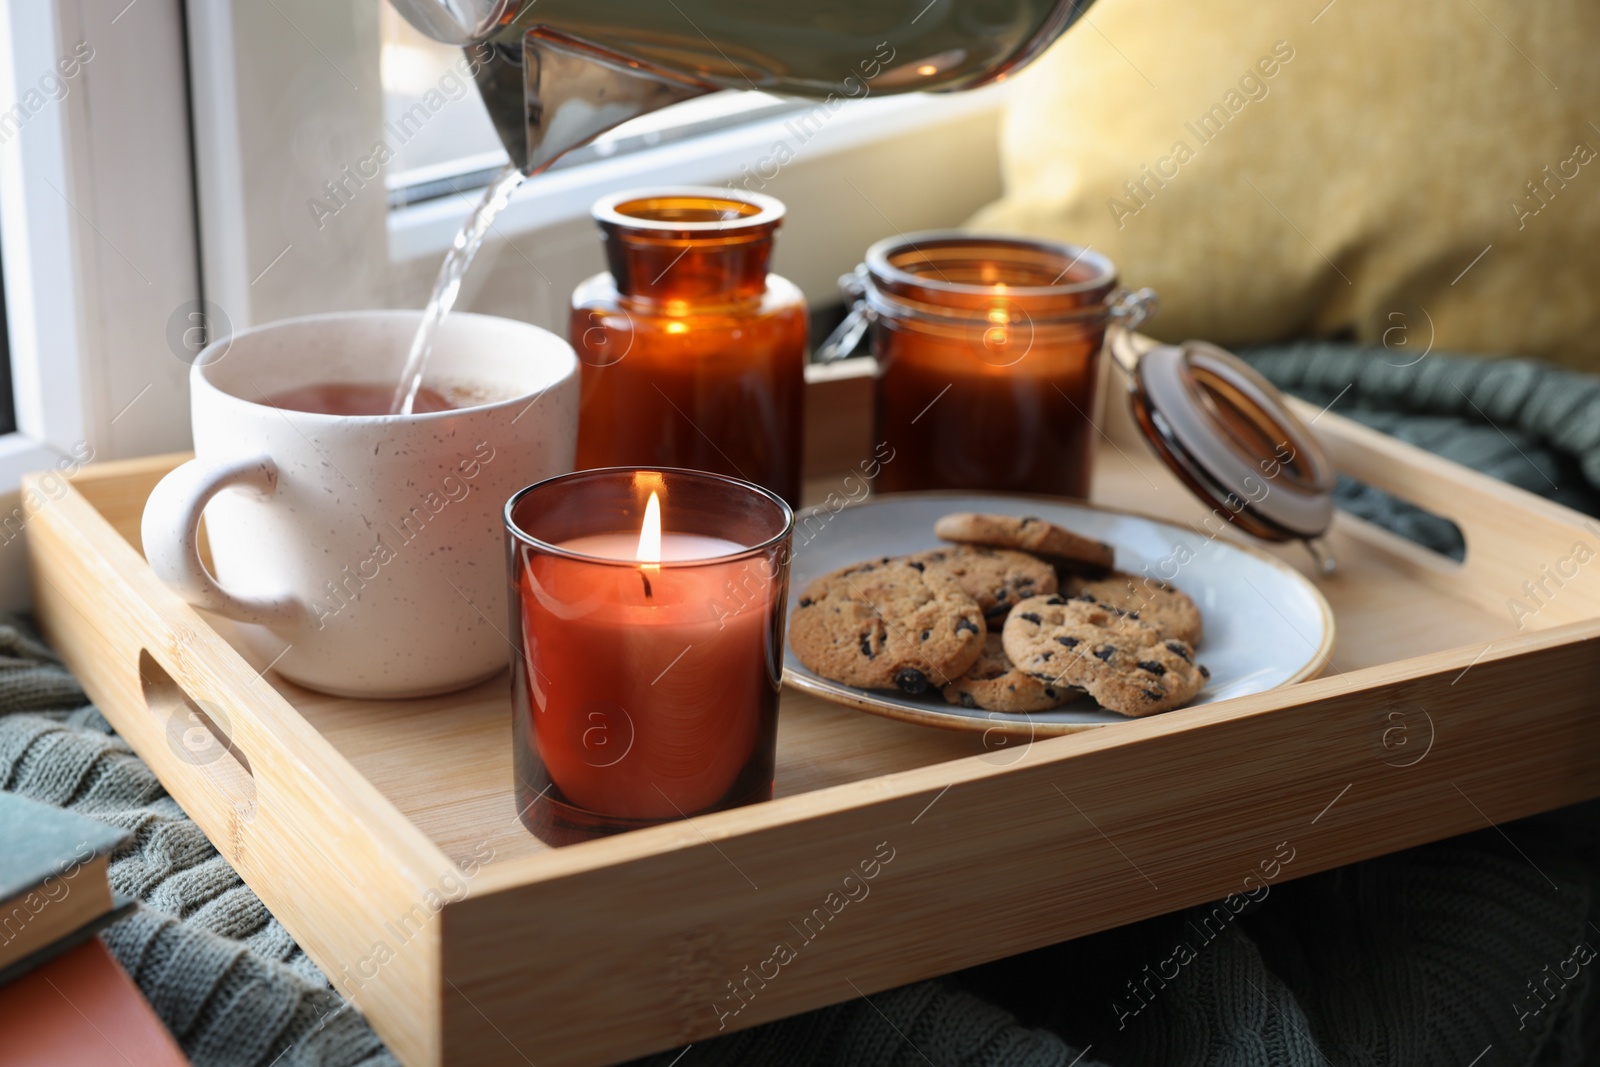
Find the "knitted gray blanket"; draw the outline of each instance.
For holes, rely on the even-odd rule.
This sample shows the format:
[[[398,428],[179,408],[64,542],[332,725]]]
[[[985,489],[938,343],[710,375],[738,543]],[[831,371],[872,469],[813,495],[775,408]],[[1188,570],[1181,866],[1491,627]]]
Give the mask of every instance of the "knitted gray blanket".
[[[644,1060],[654,1067],[755,1063],[801,1067],[830,1064],[998,1067],[1415,1065],[1552,1067],[1593,1062],[1600,1053],[1600,1009],[1588,966],[1600,944],[1600,837],[1595,809],[1570,810],[1275,886],[1270,896],[1223,923],[1203,907],[759,1027]],[[110,865],[113,886],[143,906],[101,935],[197,1065],[331,1067],[393,1063],[393,1058],[94,708],[57,660],[20,621],[0,621],[0,787],[108,821],[134,834]],[[1258,368],[1289,389],[1471,466],[1590,511],[1600,512],[1600,380],[1527,363],[1432,355],[1410,368],[1378,367],[1392,352],[1318,346],[1253,353]],[[1340,490],[1341,504],[1445,551],[1451,550],[1450,525],[1356,484]]]

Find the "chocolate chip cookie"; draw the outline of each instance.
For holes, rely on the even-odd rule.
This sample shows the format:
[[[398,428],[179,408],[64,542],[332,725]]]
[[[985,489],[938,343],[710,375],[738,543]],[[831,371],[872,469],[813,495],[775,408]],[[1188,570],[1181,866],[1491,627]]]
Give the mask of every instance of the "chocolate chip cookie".
[[[814,581],[802,594],[789,621],[790,643],[803,664],[820,675],[850,685],[868,688],[897,688],[915,695],[964,675],[983,651],[986,626],[976,600],[965,594],[954,580],[913,566],[903,560],[884,558],[836,571]]]
[[[1018,551],[967,545],[956,545],[915,554],[904,558],[909,565],[923,569],[928,573],[953,579],[963,591],[977,601],[991,630],[997,632],[1014,604],[1037,595],[1048,595],[1057,591],[1058,583],[1054,568],[1035,557]]]
[[[1119,571],[1114,571],[1103,578],[1095,579],[1079,576],[1068,576],[1062,591],[1069,596],[1092,596],[1096,602],[1128,613],[1141,621],[1151,624],[1168,636],[1193,645],[1199,645],[1203,632],[1202,614],[1192,599],[1165,581]]]
[[[1187,704],[1203,687],[1210,673],[1195,661],[1191,645],[1166,635],[1148,623],[1100,603],[1058,596],[1034,598],[1016,606],[1004,625],[1002,646],[1017,668],[1053,686],[1063,684],[1084,689],[1105,708],[1132,717],[1140,717]]]
[[[1061,570],[1102,575],[1112,568],[1115,554],[1110,545],[1078,534],[1038,518],[976,513],[953,513],[940,518],[935,525],[935,533],[942,539],[958,543],[1012,549],[1033,554]]]
[[[1079,694],[1071,686],[1050,684],[1016,668],[1005,653],[1001,633],[992,632],[987,635],[982,654],[965,675],[945,686],[942,692],[947,702],[967,708],[1012,713],[1025,713],[1048,710],[1060,706]]]

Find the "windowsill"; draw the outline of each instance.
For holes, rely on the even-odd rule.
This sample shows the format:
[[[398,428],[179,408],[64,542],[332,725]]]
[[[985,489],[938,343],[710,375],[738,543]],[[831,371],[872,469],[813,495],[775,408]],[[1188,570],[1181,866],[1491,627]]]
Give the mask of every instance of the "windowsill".
[[[698,97],[630,120],[562,156],[551,165],[551,171],[586,165],[615,156],[632,154],[667,144],[694,139],[775,118],[786,118],[811,106],[811,102],[752,91],[729,91]],[[497,141],[492,150],[391,174],[386,183],[391,211],[485,186],[509,159]]]
[[[595,198],[639,184],[739,184],[742,175],[751,191],[760,191],[787,168],[797,164],[864,149],[890,138],[935,131],[940,126],[985,115],[997,116],[1007,88],[998,86],[962,94],[914,94],[851,102],[816,127],[814,134],[801,142],[795,124],[806,112],[785,114],[701,136],[541,174],[522,185],[498,219],[496,230],[503,234],[523,233],[586,217]],[[449,246],[477,197],[469,192],[391,210],[388,219],[390,262],[397,264],[439,257]],[[780,145],[787,144],[791,158],[779,165]]]
[[[0,492],[17,491],[23,475],[49,469],[63,456],[62,452],[19,431],[0,435]]]

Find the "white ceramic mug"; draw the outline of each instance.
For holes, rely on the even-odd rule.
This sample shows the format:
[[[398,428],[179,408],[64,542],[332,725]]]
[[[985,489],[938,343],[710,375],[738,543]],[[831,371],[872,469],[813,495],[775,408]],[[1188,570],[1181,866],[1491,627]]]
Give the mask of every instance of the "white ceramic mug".
[[[373,311],[302,317],[242,331],[202,351],[191,375],[194,458],[167,475],[150,495],[142,519],[143,550],[157,574],[193,604],[244,623],[244,637],[290,681],[335,695],[400,698],[447,692],[491,677],[509,658],[501,512],[510,494],[530,483],[573,469],[578,409],[578,361],[566,341],[531,324],[453,312],[437,332],[426,384],[474,396],[474,406],[408,416],[338,416],[279,408],[262,402],[285,389],[330,382],[395,383],[421,312]],[[201,561],[198,528],[203,510],[213,570]]]

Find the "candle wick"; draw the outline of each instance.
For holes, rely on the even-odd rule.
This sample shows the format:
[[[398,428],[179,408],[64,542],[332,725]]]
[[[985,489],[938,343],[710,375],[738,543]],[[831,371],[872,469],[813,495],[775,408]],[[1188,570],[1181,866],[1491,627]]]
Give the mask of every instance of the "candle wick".
[[[644,594],[646,598],[653,598],[653,593],[651,583],[648,576],[641,567],[640,574],[644,590]]]

